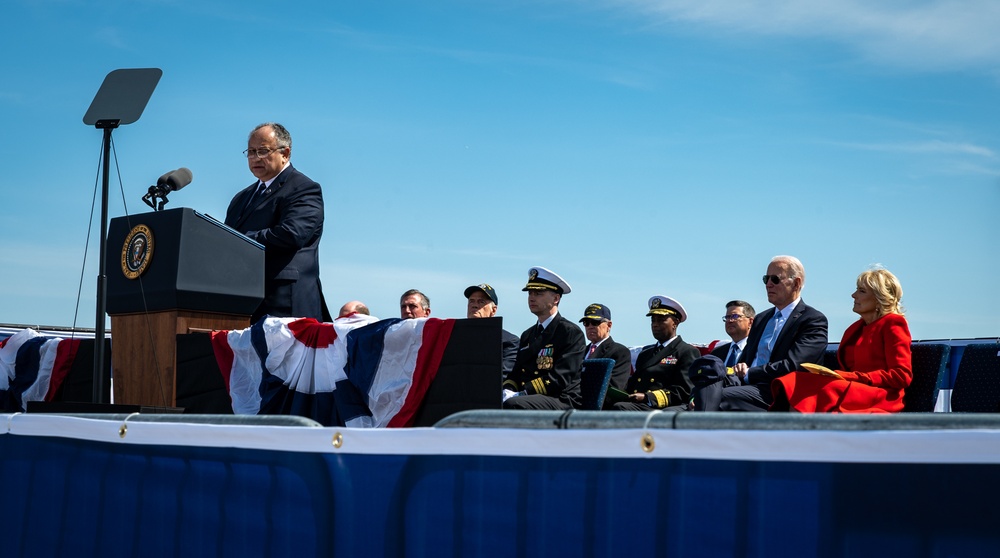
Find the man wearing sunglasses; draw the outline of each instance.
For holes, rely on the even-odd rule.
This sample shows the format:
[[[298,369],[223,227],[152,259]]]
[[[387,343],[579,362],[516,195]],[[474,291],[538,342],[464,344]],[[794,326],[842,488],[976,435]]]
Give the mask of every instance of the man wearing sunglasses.
[[[308,317],[327,322],[333,321],[323,297],[319,274],[319,246],[325,220],[321,186],[290,165],[291,137],[287,130],[279,123],[266,123],[258,126],[249,134],[248,147],[244,152],[251,172],[258,180],[234,196],[227,210],[225,224],[263,245],[265,249],[265,298],[250,319],[255,322],[265,315],[281,317]]]
[[[611,335],[612,322],[610,309],[606,305],[594,303],[588,306],[585,310],[583,318],[579,321],[583,324],[585,335],[589,342],[584,359],[610,358],[615,360],[615,364],[612,370],[610,385],[623,391],[631,373],[631,354],[628,348],[621,344],[614,341]]]
[[[804,268],[799,260],[791,256],[776,256],[771,260],[763,277],[768,299],[775,306],[758,315],[750,329],[745,347],[733,369],[741,384],[727,387],[720,381],[698,388],[695,399],[703,404],[695,410],[714,411],[766,411],[773,401],[771,386],[772,380],[798,369],[802,363],[821,363],[828,343],[828,323],[825,315],[804,303],[800,296],[805,280]]]

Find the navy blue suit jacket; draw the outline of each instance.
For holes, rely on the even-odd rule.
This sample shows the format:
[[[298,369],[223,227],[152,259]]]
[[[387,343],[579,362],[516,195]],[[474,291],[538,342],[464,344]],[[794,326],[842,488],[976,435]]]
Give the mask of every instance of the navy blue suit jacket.
[[[520,339],[518,336],[502,328],[501,333],[502,367],[502,378],[506,379],[507,374],[513,369],[516,361]]]
[[[749,384],[769,384],[774,379],[798,369],[801,362],[821,363],[828,344],[828,322],[825,315],[800,300],[781,330],[772,350],[768,363],[761,366],[750,366],[747,378]],[[773,307],[757,315],[749,333],[747,343],[738,361],[752,365],[761,338],[776,309]]]
[[[632,372],[631,361],[631,354],[628,348],[621,344],[616,342],[610,336],[605,341],[601,343],[590,357],[591,359],[602,358],[610,358],[615,360],[611,378],[609,385],[613,386],[621,390],[625,389],[629,378]]]
[[[258,180],[234,196],[227,210],[225,224],[263,245],[265,249],[265,298],[252,317],[252,322],[267,314],[286,317],[310,317],[322,321],[332,321],[323,297],[319,275],[319,248],[324,222],[324,208],[321,186],[289,165],[274,180],[268,188],[247,207],[247,203],[259,184]]]

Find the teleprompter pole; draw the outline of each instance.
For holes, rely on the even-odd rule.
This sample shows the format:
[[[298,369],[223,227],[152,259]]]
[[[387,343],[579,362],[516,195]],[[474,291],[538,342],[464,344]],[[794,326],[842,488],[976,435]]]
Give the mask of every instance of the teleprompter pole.
[[[93,383],[93,403],[106,403],[103,371],[105,367],[105,329],[107,298],[107,271],[106,266],[111,138],[112,131],[120,126],[135,122],[142,114],[162,74],[162,70],[155,68],[139,69],[120,69],[109,72],[83,119],[84,123],[103,130],[103,147],[101,225],[99,269],[97,280],[97,294]]]

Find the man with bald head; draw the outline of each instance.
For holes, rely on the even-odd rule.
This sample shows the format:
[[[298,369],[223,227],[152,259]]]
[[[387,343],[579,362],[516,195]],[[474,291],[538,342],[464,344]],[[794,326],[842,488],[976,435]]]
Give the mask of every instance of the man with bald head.
[[[281,317],[308,317],[323,321],[332,321],[323,296],[319,275],[319,247],[325,217],[321,186],[297,170],[290,163],[292,144],[290,134],[281,124],[270,122],[258,126],[250,133],[245,153],[251,173],[258,180],[234,196],[227,210],[224,223],[265,247],[264,280],[264,299],[250,319],[255,322],[266,315]]]
[[[741,385],[725,386],[721,380],[699,388],[695,398],[703,406],[694,410],[715,411],[766,411],[773,401],[771,381],[798,369],[802,363],[821,363],[828,343],[828,320],[822,313],[804,303],[800,296],[805,280],[804,266],[797,258],[783,255],[772,258],[763,277],[768,301],[775,306],[757,315],[751,327],[745,347],[733,369]]]
[[[345,317],[354,314],[370,315],[370,311],[366,305],[363,302],[354,300],[356,301],[350,301],[344,304],[340,309],[338,317]]]

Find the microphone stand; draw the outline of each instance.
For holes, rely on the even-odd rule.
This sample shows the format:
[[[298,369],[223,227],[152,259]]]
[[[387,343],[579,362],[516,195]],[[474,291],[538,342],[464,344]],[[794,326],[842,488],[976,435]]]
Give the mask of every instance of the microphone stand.
[[[167,198],[167,193],[170,191],[168,186],[165,188],[157,185],[149,186],[148,192],[142,198],[143,202],[155,211],[161,211],[165,205],[170,202]],[[156,200],[160,200],[158,204]]]

